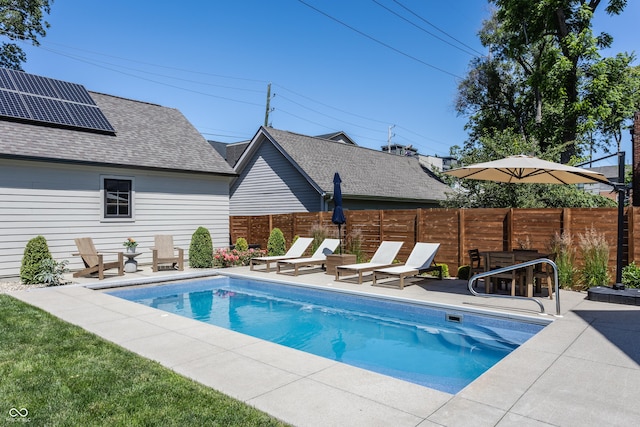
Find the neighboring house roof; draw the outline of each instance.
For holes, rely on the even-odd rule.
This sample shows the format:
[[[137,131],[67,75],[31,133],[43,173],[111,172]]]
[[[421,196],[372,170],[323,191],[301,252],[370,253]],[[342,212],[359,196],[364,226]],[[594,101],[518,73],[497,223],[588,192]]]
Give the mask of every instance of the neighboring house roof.
[[[245,141],[243,142],[233,143],[227,144],[226,153],[226,159],[229,164],[233,167],[238,161],[245,150],[249,145],[251,141]]]
[[[93,92],[88,92],[115,130],[115,135],[110,135],[38,124],[21,122],[0,118],[0,157],[6,157],[131,167],[219,174],[233,176],[233,170],[192,125],[178,110],[157,105]]]
[[[332,194],[334,173],[338,171],[342,180],[342,193],[344,198],[431,201],[429,202],[444,200],[451,189],[422,167],[416,158],[392,155],[379,151],[353,145],[337,143],[323,138],[312,137],[285,131],[261,127],[248,148],[243,154],[235,168],[237,173],[241,173],[258,146],[268,140],[275,145],[292,164],[321,192]]]
[[[248,145],[249,145],[250,141],[246,141],[235,143],[227,143],[209,140],[208,139],[208,143],[220,153],[230,166],[234,167],[237,162]]]
[[[318,138],[333,140],[334,141],[352,145],[357,145],[345,132],[341,131],[337,132],[320,135],[317,135]]]

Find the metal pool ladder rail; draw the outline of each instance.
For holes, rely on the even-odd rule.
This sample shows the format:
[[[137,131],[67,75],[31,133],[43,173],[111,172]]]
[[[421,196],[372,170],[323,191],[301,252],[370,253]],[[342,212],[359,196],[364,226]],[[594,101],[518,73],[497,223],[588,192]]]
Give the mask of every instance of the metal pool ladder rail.
[[[538,264],[546,263],[552,266],[554,273],[553,277],[554,277],[556,300],[556,315],[560,317],[560,301],[558,273],[557,265],[551,260],[547,258],[541,258],[505,267],[484,272],[478,273],[471,277],[468,282],[468,288],[472,295],[487,298],[505,298],[531,300],[538,304],[541,314],[545,314],[545,310],[543,304],[538,299],[531,297],[505,295],[481,293],[476,292],[473,288],[474,283],[479,279],[489,277],[493,275],[514,270],[532,266]]]

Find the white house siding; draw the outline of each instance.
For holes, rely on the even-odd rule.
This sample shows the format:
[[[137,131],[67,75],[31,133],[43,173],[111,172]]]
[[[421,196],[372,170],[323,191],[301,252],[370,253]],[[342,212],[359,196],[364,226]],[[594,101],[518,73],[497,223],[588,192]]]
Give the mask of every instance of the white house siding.
[[[322,209],[321,195],[289,161],[270,143],[270,142],[265,141],[260,146],[237,180],[232,186],[230,200],[231,205],[230,209],[231,215],[257,215],[299,212],[314,212]]]
[[[99,251],[123,251],[122,242],[129,236],[139,242],[138,250],[143,253],[137,259],[142,263],[150,263],[154,234],[172,234],[176,245],[184,248],[187,256],[192,234],[201,225],[210,230],[215,247],[228,246],[229,234],[229,205],[228,192],[229,178],[212,175],[146,171],[0,159],[0,277],[18,277],[24,249],[29,240],[38,235],[44,235],[54,260],[69,260],[71,269],[82,268],[82,261],[71,253],[77,252],[74,237],[91,237]],[[104,222],[101,217],[101,199],[100,184],[102,174],[134,178],[134,219],[122,222]]]

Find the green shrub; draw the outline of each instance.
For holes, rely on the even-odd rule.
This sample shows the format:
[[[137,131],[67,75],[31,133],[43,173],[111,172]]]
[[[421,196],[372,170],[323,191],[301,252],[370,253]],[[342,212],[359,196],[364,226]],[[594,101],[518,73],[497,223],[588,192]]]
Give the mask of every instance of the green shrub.
[[[442,267],[442,276],[443,278],[447,278],[450,277],[448,268],[448,264],[444,263],[437,263],[435,264]]]
[[[442,267],[441,268],[442,274],[442,278],[450,277],[449,276],[448,265],[443,263],[437,263],[434,265]],[[432,276],[438,277],[440,273],[439,270],[432,270],[425,273]]]
[[[235,249],[241,252],[243,251],[247,251],[249,247],[246,239],[242,237],[239,237],[236,241],[235,245]]]
[[[205,227],[199,227],[192,235],[189,252],[189,263],[192,268],[211,268],[213,265],[213,245],[210,233]]]
[[[282,232],[279,228],[273,228],[270,234],[267,245],[267,250],[268,256],[278,256],[286,254],[286,244],[284,236]]]
[[[579,234],[580,248],[584,262],[581,272],[581,284],[584,289],[595,286],[605,286],[609,284],[610,280],[608,269],[609,248],[603,233],[599,233],[592,228],[583,234]]]
[[[469,280],[470,276],[471,267],[468,265],[461,265],[463,266],[459,266],[457,275],[458,279],[465,280]]]
[[[633,288],[640,288],[640,266],[636,265],[634,261],[632,263],[626,266],[622,270],[622,282],[626,287]]]
[[[49,259],[44,259],[41,263],[41,268],[39,273],[35,277],[36,283],[42,283],[48,286],[56,286],[64,284],[63,275],[69,271],[67,268],[68,261],[64,260],[59,263],[50,257]]]
[[[34,284],[41,283],[35,278],[41,270],[41,264],[44,260],[52,258],[46,240],[43,236],[39,235],[39,236],[32,238],[27,244],[24,251],[20,272],[20,278],[23,284]]]

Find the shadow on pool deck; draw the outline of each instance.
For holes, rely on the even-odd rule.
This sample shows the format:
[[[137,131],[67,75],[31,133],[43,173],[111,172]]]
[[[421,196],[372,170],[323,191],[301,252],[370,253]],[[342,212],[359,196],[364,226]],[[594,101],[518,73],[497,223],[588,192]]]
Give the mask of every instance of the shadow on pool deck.
[[[191,270],[153,273],[144,265],[139,272],[100,281],[91,278],[75,279],[76,285],[10,293],[15,297],[37,306],[137,353],[161,363],[169,368],[257,407],[288,423],[301,426],[389,426],[580,426],[591,425],[623,426],[634,425],[640,417],[640,405],[635,404],[640,376],[640,307],[588,301],[585,293],[560,291],[562,316],[456,395],[450,395],[194,321],[165,313],[88,289],[83,285],[128,284],[185,278],[211,274],[215,271]],[[401,290],[333,281],[333,277],[320,272],[296,277],[250,270],[246,267],[237,267],[223,272],[267,279],[362,292],[458,306],[468,310],[495,311],[521,316],[537,316],[537,305],[529,301],[473,297],[466,288],[466,281],[427,279]],[[555,313],[555,300],[541,299],[547,313]]]

